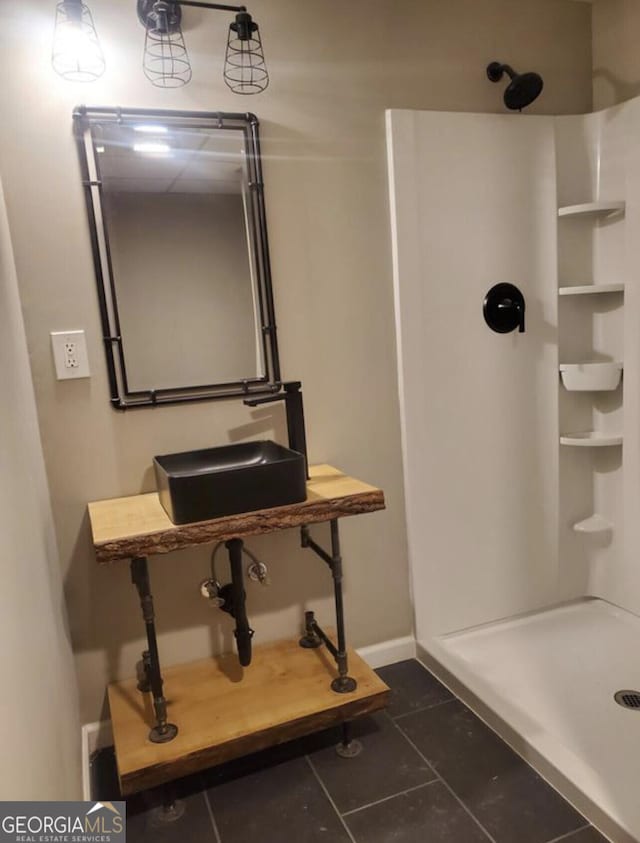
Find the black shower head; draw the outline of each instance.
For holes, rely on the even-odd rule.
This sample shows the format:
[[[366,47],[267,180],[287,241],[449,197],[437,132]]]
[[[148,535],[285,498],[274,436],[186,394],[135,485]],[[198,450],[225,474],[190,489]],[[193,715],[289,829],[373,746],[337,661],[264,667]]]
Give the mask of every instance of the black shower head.
[[[496,62],[491,62],[487,68],[487,76],[493,82],[499,82],[505,73],[509,76],[511,80],[504,93],[504,103],[509,110],[521,110],[531,104],[539,95],[543,88],[543,81],[540,75],[534,72],[529,72],[521,74],[516,73],[509,65]]]

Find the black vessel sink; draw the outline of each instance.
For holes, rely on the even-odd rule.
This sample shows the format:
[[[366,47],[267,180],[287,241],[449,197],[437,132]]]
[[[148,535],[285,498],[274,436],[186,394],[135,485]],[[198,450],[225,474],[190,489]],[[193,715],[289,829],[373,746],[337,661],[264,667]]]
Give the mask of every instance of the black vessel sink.
[[[304,501],[306,497],[306,470],[304,456],[269,440],[264,440],[154,457],[154,467],[159,498],[173,524],[183,524]]]

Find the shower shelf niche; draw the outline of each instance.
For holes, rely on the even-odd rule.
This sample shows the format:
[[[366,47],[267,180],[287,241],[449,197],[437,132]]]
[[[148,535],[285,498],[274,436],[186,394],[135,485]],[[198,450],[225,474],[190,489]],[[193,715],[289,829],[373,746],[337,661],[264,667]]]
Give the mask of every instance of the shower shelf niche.
[[[564,387],[569,391],[612,391],[616,389],[621,381],[623,366],[621,362],[586,362],[573,364],[561,364],[559,368]]]
[[[613,529],[613,525],[610,521],[599,514],[595,513],[587,518],[573,524],[573,530],[580,533],[587,534],[596,534],[610,531]]]
[[[618,446],[623,444],[623,434],[606,433],[599,431],[589,431],[585,432],[566,433],[560,436],[560,445],[579,447],[597,447]]]
[[[585,216],[607,216],[624,212],[625,208],[625,201],[597,201],[593,202],[565,206],[558,208],[558,217]]]
[[[624,283],[612,283],[610,284],[594,284],[571,286],[561,286],[558,291],[559,296],[585,295],[592,294],[606,294],[624,292]]]

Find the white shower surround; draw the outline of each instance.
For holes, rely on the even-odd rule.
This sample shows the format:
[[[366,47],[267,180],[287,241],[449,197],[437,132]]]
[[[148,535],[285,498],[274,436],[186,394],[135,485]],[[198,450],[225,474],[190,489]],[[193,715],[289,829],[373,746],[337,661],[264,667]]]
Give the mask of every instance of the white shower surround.
[[[388,111],[387,125],[397,338],[406,503],[416,637],[426,658],[526,755],[615,841],[640,840],[640,803],[629,780],[629,758],[640,759],[640,714],[621,710],[612,699],[624,671],[607,674],[607,663],[627,664],[625,687],[640,688],[640,532],[640,306],[635,268],[640,266],[640,142],[640,99],[592,115],[563,117]],[[487,290],[501,280],[520,286],[527,302],[526,334],[497,335],[487,328],[480,309]],[[569,393],[559,386],[558,364],[590,360],[624,362],[624,410],[621,387],[611,393]],[[624,435],[624,447],[561,447],[560,433],[591,429]],[[595,202],[627,201],[623,217],[558,217],[558,207]],[[559,287],[624,283],[624,293],[558,296]],[[599,697],[583,717],[571,717],[571,677],[580,693]],[[597,513],[613,529],[585,535],[572,526]],[[510,679],[521,675],[523,666],[530,665],[533,692],[520,700]],[[502,660],[489,681],[483,650]],[[549,718],[549,707],[566,699],[566,717]],[[561,624],[549,607],[571,604]],[[590,731],[606,736],[595,753]],[[526,623],[499,622],[525,614]],[[540,653],[549,650],[548,671]],[[628,722],[627,736],[618,726]]]

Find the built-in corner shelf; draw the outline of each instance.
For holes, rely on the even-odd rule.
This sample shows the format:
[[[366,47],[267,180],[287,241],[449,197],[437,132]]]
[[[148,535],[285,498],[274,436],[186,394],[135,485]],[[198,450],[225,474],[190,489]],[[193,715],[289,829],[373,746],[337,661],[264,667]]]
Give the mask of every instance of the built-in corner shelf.
[[[564,387],[569,391],[612,391],[616,389],[621,381],[623,366],[622,362],[586,362],[571,364],[561,364],[559,368]]]
[[[611,293],[624,292],[624,283],[612,283],[610,284],[594,284],[571,286],[563,286],[559,288],[558,295],[563,296],[598,294],[606,294]]]
[[[591,215],[604,216],[624,212],[625,208],[625,201],[598,201],[560,207],[558,210],[558,217],[585,216]]]
[[[623,434],[617,434],[605,433],[597,431],[569,433],[560,436],[560,445],[579,447],[597,447],[618,446],[623,444]]]
[[[611,531],[613,528],[613,524],[601,515],[595,513],[589,517],[574,524],[573,529],[574,531],[586,534],[596,534]]]

